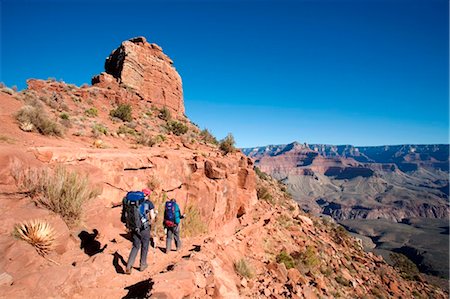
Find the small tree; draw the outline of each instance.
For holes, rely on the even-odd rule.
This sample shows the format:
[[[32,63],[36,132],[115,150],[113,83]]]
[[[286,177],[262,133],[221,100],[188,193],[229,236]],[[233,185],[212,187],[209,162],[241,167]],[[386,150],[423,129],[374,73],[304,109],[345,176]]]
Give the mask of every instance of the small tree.
[[[235,141],[233,136],[230,132],[225,138],[220,141],[220,143],[219,147],[224,153],[225,154],[231,153],[235,151]]]

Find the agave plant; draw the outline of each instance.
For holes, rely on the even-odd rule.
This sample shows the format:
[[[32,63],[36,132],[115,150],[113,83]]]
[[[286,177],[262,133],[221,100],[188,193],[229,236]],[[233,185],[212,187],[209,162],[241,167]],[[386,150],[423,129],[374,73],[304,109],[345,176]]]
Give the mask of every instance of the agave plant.
[[[43,256],[49,253],[53,249],[56,237],[54,230],[49,223],[43,220],[32,220],[30,221],[26,221],[16,225],[14,231],[16,236],[29,243],[34,246],[38,253]]]

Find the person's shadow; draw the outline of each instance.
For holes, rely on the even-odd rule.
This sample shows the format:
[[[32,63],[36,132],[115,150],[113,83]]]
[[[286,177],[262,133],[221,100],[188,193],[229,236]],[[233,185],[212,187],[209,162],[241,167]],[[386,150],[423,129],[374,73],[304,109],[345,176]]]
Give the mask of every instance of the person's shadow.
[[[112,255],[114,256],[113,260],[113,264],[115,268],[116,272],[116,273],[123,274],[125,273],[124,269],[119,263],[120,260],[121,264],[125,266],[126,268],[126,262],[122,256],[117,251]]]
[[[91,234],[86,231],[84,231],[80,232],[78,236],[81,240],[80,249],[83,249],[86,254],[91,257],[92,256],[98,253],[100,253],[104,251],[107,246],[107,244],[105,244],[102,249],[101,247],[101,243],[98,241],[96,239],[98,235],[98,231],[97,229],[93,229],[93,233]]]

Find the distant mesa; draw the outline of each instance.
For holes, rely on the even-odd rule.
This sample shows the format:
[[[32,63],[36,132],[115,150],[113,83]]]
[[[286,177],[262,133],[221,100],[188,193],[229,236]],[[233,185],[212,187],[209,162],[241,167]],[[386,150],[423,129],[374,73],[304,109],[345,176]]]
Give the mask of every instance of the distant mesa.
[[[177,115],[184,115],[184,110],[182,81],[180,76],[173,65],[173,61],[163,52],[161,47],[155,44],[148,43],[145,37],[137,37],[126,41],[122,42],[120,46],[111,53],[105,62],[105,72],[93,77],[92,84],[99,87],[112,88],[118,83],[124,87],[131,90],[144,100],[149,101],[158,106],[165,106]]]

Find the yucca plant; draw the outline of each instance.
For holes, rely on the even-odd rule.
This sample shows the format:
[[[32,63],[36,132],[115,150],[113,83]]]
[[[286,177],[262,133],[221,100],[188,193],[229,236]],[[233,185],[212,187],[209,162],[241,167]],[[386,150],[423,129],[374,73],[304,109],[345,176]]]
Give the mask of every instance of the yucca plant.
[[[14,234],[19,238],[29,243],[34,246],[38,253],[43,256],[47,255],[54,247],[56,236],[54,230],[49,223],[43,220],[36,220],[26,221],[16,225],[14,229]]]

